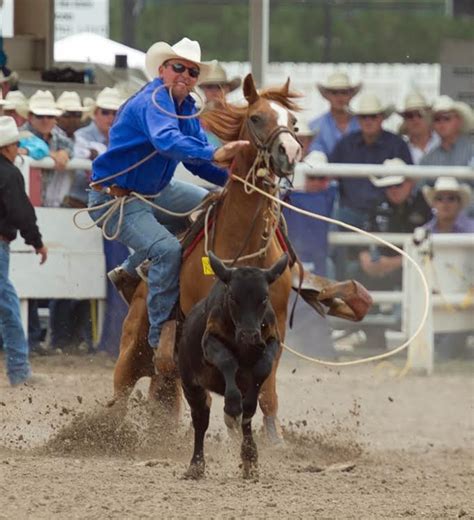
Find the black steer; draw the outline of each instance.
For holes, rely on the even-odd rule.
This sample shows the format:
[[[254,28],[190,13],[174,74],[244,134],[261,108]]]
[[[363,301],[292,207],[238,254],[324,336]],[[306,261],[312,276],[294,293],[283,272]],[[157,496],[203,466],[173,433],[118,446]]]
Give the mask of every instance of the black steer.
[[[269,299],[269,287],[286,269],[289,260],[285,253],[269,270],[251,267],[227,268],[217,257],[209,253],[210,263],[218,278],[207,298],[199,302],[186,317],[178,350],[178,363],[184,394],[190,406],[194,431],[194,450],[190,466],[185,475],[188,478],[202,478],[205,466],[203,446],[205,433],[209,425],[210,401],[209,391],[224,395],[224,416],[227,426],[232,428],[241,423],[243,435],[241,450],[244,478],[255,476],[257,471],[257,448],[252,436],[251,421],[256,409],[260,387],[270,373],[275,356],[280,346],[280,340],[275,315]]]

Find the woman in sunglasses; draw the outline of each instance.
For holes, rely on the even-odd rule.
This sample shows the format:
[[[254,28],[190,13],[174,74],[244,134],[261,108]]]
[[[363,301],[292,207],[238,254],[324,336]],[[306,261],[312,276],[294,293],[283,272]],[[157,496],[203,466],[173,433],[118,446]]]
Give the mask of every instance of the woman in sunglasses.
[[[199,80],[205,80],[212,66],[201,61],[201,50],[198,42],[184,38],[172,46],[164,42],[155,43],[146,53],[146,70],[152,80],[121,107],[110,130],[108,150],[94,161],[92,179],[95,185],[89,196],[89,207],[101,205],[120,195],[126,195],[132,191],[145,195],[154,195],[152,201],[160,207],[179,213],[187,212],[198,205],[207,194],[206,190],[193,184],[175,180],[173,176],[179,161],[194,174],[216,185],[224,185],[227,180],[227,172],[213,164],[232,159],[241,148],[249,144],[245,141],[231,142],[217,149],[209,144],[198,118],[192,116],[197,113],[194,100],[190,95]],[[117,239],[135,252],[119,267],[108,275],[126,300],[132,294],[139,280],[136,270],[144,260],[149,259],[148,286],[149,343],[152,348],[158,348],[161,331],[169,318],[179,295],[179,277],[181,258],[181,247],[175,235],[185,227],[187,219],[170,216],[153,208],[141,200],[136,199],[124,206],[123,218],[118,228],[119,214],[115,214],[108,222],[106,231],[110,235],[118,231]],[[105,208],[90,213],[96,221],[104,212]],[[173,323],[166,325],[172,331]]]
[[[434,132],[432,126],[432,116],[430,106],[422,94],[416,91],[412,91],[406,96],[403,108],[397,113],[403,118],[403,122],[400,128],[400,133],[404,135],[413,160],[413,164],[419,164],[422,158],[428,153],[440,145],[440,139],[437,133]]]

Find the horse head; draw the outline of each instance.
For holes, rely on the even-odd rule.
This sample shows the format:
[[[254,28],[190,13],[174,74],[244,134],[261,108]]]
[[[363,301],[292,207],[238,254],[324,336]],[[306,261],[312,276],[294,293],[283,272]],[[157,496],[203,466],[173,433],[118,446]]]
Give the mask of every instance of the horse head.
[[[248,74],[244,80],[243,89],[244,95],[248,103],[247,115],[245,125],[245,129],[249,139],[252,144],[267,162],[270,171],[279,177],[286,177],[293,174],[296,163],[302,159],[302,147],[296,137],[294,127],[296,119],[290,110],[299,109],[291,99],[298,96],[289,90],[290,79],[279,89],[267,89],[259,93],[256,88],[252,75]]]

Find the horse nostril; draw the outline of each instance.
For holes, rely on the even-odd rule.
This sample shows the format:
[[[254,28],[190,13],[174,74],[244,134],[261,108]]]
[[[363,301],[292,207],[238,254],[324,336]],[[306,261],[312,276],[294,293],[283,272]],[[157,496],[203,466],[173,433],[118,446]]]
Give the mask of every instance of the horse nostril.
[[[278,152],[283,155],[286,155],[286,150],[283,144],[279,144],[278,148]]]

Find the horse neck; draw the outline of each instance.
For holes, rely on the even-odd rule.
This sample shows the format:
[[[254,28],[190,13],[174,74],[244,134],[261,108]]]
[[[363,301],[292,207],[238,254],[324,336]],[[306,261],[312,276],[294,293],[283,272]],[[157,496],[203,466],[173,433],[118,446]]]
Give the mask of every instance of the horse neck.
[[[255,252],[262,247],[262,236],[266,226],[265,218],[269,216],[269,208],[271,201],[255,191],[249,194],[245,192],[244,185],[239,181],[230,179],[226,188],[226,194],[219,210],[217,221],[214,247],[218,256],[228,259],[235,258],[238,254],[245,255]],[[231,174],[244,178],[254,163],[255,153],[246,152],[237,155],[231,169]],[[262,182],[258,179],[257,186],[262,188]],[[242,247],[248,238],[245,248],[241,251]],[[246,261],[245,264],[259,263]],[[252,232],[248,239],[251,228]]]

